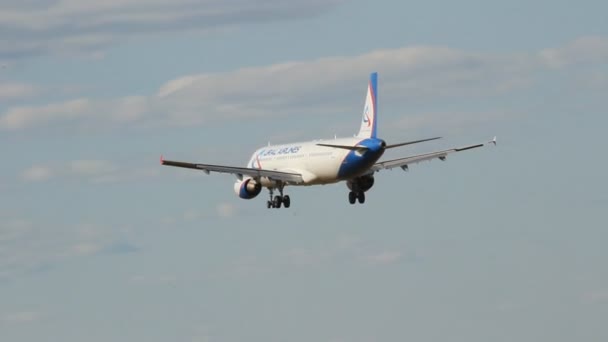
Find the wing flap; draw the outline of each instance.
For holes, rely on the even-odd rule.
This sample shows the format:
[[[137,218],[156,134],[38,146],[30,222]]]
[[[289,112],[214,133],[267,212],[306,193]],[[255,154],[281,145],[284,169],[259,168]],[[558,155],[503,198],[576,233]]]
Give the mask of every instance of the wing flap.
[[[302,175],[298,173],[287,172],[272,170],[249,168],[228,166],[207,164],[194,163],[166,160],[161,158],[161,163],[162,165],[200,170],[208,174],[211,172],[234,174],[240,178],[243,176],[249,176],[258,179],[264,177],[277,181],[281,181],[291,183],[303,183]]]
[[[371,168],[372,171],[379,171],[385,169],[391,169],[396,167],[400,167],[405,170],[408,170],[408,165],[418,163],[424,161],[436,159],[445,160],[448,154],[472,149],[484,146],[488,144],[492,144],[496,145],[496,137],[491,141],[484,143],[471,145],[439,151],[423,154],[402,158],[379,162],[373,165]]]

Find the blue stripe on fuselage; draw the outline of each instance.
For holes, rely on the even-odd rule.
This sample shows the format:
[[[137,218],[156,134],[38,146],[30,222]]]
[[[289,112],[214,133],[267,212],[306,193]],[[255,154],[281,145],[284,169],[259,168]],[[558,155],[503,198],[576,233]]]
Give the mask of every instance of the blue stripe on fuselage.
[[[357,151],[350,151],[341,163],[338,173],[338,178],[343,179],[347,179],[358,176],[369,169],[383,154],[385,142],[380,139],[368,138],[370,139],[365,139],[359,142],[356,146],[363,146],[368,148],[365,152],[361,153]]]

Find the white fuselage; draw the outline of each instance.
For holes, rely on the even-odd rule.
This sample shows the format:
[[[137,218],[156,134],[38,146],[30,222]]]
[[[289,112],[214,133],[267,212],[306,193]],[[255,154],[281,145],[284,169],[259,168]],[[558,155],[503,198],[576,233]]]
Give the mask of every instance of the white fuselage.
[[[382,140],[359,138],[353,137],[328,140],[324,140],[276,145],[271,145],[256,149],[246,167],[253,168],[298,173],[302,175],[303,183],[293,183],[288,185],[305,185],[328,184],[355,177],[366,171],[381,155],[383,151],[370,150],[366,152],[322,146],[318,146],[319,143],[348,146],[374,145],[379,144]],[[274,182],[262,177],[261,182],[264,187],[274,186]]]

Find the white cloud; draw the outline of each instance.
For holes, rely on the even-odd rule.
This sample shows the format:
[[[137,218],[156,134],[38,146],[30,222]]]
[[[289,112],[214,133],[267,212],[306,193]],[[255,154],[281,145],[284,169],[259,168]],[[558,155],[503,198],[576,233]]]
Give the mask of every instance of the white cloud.
[[[496,304],[496,308],[498,311],[503,312],[514,311],[522,308],[523,307],[523,303],[515,301],[516,300],[510,299],[500,299]]]
[[[413,250],[401,247],[377,246],[377,242],[365,241],[355,236],[340,236],[333,240],[321,242],[315,246],[305,246],[293,247],[281,252],[276,252],[265,259],[258,256],[243,257],[237,260],[229,274],[239,277],[257,275],[272,272],[282,272],[302,269],[332,267],[337,263],[343,263],[355,265],[362,267],[376,267],[394,264],[400,262],[410,262],[418,260]]]
[[[561,48],[525,53],[496,54],[472,52],[443,47],[419,46],[372,51],[358,56],[321,58],[314,60],[289,62],[266,66],[246,68],[228,72],[188,75],[166,82],[153,94],[146,96],[139,95],[107,100],[80,99],[41,106],[13,107],[0,116],[0,130],[20,130],[32,127],[59,124],[70,127],[99,127],[132,123],[154,125],[187,125],[208,124],[216,121],[273,116],[321,113],[326,116],[346,111],[358,111],[363,94],[368,73],[373,70],[379,71],[382,101],[396,106],[425,98],[480,97],[498,94],[528,87],[535,82],[536,72],[550,70],[557,65],[567,66],[579,63],[595,63],[608,61],[608,38],[582,38]]]
[[[395,263],[402,259],[403,255],[401,251],[384,251],[379,253],[378,253],[367,256],[365,259],[371,263],[375,264],[386,265]]]
[[[311,266],[320,264],[332,257],[334,251],[329,251],[317,250],[306,248],[293,248],[286,253],[286,261],[295,266]]]
[[[584,300],[590,303],[593,303],[608,302],[608,290],[598,290],[596,291],[591,291],[584,294],[583,297]]]
[[[99,244],[90,242],[81,242],[83,243],[78,243],[72,246],[71,250],[75,255],[80,256],[96,254],[102,250],[103,246]]]
[[[36,107],[11,107],[0,118],[0,129],[15,130],[54,123],[83,127],[107,124],[122,124],[135,121],[166,125],[187,125],[200,124],[223,120],[281,115],[307,114],[317,112],[327,115],[351,108],[361,97],[368,72],[380,66],[382,90],[384,101],[401,100],[426,96],[448,96],[453,93],[475,93],[502,90],[506,84],[516,84],[513,78],[523,77],[525,65],[509,65],[509,59],[498,61],[492,57],[443,48],[423,47],[410,47],[400,49],[375,51],[361,56],[327,58],[311,61],[293,62],[215,74],[188,75],[168,82],[159,89],[158,94],[145,97],[129,97],[105,101],[82,99]]]
[[[0,226],[0,243],[12,240],[18,237],[28,233],[33,227],[31,222],[27,220],[21,219],[6,219],[2,218],[2,226]]]
[[[0,46],[0,59],[14,59],[51,53],[75,53],[82,54],[95,53],[108,46],[137,37],[162,33],[206,32],[228,27],[237,27],[243,24],[314,16],[331,8],[340,1],[334,0],[260,0],[256,1],[242,0],[119,0],[100,1],[90,0],[4,0],[0,5],[0,27],[5,38]]]
[[[35,94],[37,90],[33,85],[26,84],[20,83],[0,83],[0,100],[9,100],[26,98],[31,96]],[[5,67],[1,66],[0,70]]]
[[[77,99],[64,102],[42,106],[16,107],[7,111],[0,119],[0,128],[15,130],[35,125],[45,124],[56,121],[68,121],[77,119],[87,115],[87,110],[91,107],[88,99]]]
[[[125,166],[121,167],[113,162],[105,160],[93,160],[77,160],[61,163],[56,163],[48,165],[34,165],[21,172],[21,178],[28,182],[38,182],[61,178],[74,181],[86,181],[94,183],[107,183],[142,180],[152,178],[159,175],[160,171],[147,168]]]
[[[100,253],[120,254],[126,251],[133,251],[138,249],[121,239],[122,231],[105,226],[86,223],[66,226],[62,225],[54,225],[49,222],[40,223],[15,219],[9,219],[2,222],[0,228],[0,282],[33,272],[39,272],[51,268],[56,264],[66,260],[88,256]]]
[[[245,256],[239,258],[233,262],[229,270],[226,272],[228,276],[244,277],[255,276],[259,276],[265,274],[267,274],[272,271],[272,267],[267,263],[259,259],[259,257],[253,256]],[[221,275],[224,272],[220,272]]]
[[[469,130],[476,124],[483,124],[488,122],[502,120],[508,118],[514,118],[523,114],[514,112],[500,111],[481,111],[477,112],[473,111],[465,112],[446,111],[442,112],[422,112],[399,119],[392,124],[392,128],[397,128],[401,131],[418,131],[422,128],[427,127],[433,127],[433,131],[439,134],[443,134],[439,132],[448,132],[453,133],[455,129],[461,128],[465,128]]]
[[[204,215],[200,210],[190,209],[183,213],[183,220],[187,222],[197,221],[198,220],[204,217]]]
[[[102,160],[78,160],[70,162],[70,169],[71,173],[75,175],[92,176],[96,176],[101,174],[105,174],[114,172],[118,169],[114,164],[108,161]]]
[[[182,89],[186,88],[190,86],[197,81],[197,76],[185,76],[183,77],[169,81],[159,89],[157,96],[162,98],[170,95]]]
[[[223,218],[229,218],[233,217],[237,215],[237,208],[233,203],[229,203],[225,202],[227,203],[221,203],[216,207],[216,211],[219,216]]]
[[[211,330],[208,326],[202,325],[203,326],[198,326],[195,328],[195,332],[192,337],[190,342],[210,342],[213,340],[212,337]]]
[[[21,312],[17,312],[5,314],[0,316],[0,323],[4,325],[13,325],[17,324],[30,323],[35,321],[41,318],[43,316],[39,312],[31,311],[23,311]]]
[[[177,276],[169,274],[162,274],[151,276],[147,276],[139,274],[136,274],[129,277],[127,281],[131,283],[146,283],[165,284],[163,285],[169,284],[173,284],[179,280]]]
[[[218,218],[233,218],[239,214],[238,206],[233,203],[227,202],[221,202],[216,207],[206,210],[202,210],[199,208],[190,208],[186,210],[177,217],[170,216],[164,217],[161,221],[165,227],[171,228],[180,223],[185,222],[187,223],[199,221],[207,219]]]
[[[23,171],[21,175],[21,178],[29,182],[36,182],[45,181],[51,179],[53,175],[53,172],[50,167],[46,166],[39,165],[35,165]]]
[[[582,37],[562,47],[557,48],[545,49],[540,52],[540,58],[548,67],[561,68],[575,64],[585,64],[606,63],[608,60],[608,38],[596,36]]]
[[[50,125],[56,123],[80,123],[81,127],[90,128],[96,128],[103,124],[123,124],[135,121],[151,108],[147,101],[150,99],[140,96],[128,96],[123,98],[106,100],[95,100],[83,98],[76,99],[39,106],[20,106],[9,108],[0,118],[0,129],[13,130],[17,130],[33,126],[46,125]]]
[[[346,250],[359,248],[359,247],[362,243],[362,241],[360,237],[349,235],[344,235],[337,238],[336,247],[337,245],[338,250]]]

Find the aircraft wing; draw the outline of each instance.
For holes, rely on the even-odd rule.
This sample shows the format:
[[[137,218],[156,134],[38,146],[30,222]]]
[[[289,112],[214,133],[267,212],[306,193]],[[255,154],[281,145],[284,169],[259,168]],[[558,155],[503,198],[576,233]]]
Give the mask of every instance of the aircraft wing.
[[[493,140],[485,143],[471,145],[439,151],[418,155],[402,158],[390,160],[379,162],[373,165],[370,170],[374,172],[386,169],[391,169],[396,167],[400,167],[404,170],[408,170],[408,166],[423,161],[431,160],[436,158],[441,160],[445,160],[448,154],[467,150],[484,146],[488,144],[492,144],[496,145],[496,136]]]
[[[161,163],[162,165],[200,170],[208,174],[212,172],[235,174],[239,179],[246,175],[257,179],[264,177],[277,181],[280,181],[290,183],[303,183],[302,175],[298,173],[285,172],[273,170],[239,167],[193,163],[165,160],[161,157]]]

